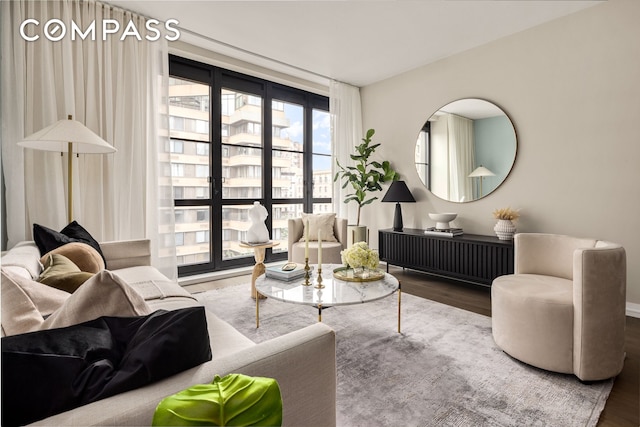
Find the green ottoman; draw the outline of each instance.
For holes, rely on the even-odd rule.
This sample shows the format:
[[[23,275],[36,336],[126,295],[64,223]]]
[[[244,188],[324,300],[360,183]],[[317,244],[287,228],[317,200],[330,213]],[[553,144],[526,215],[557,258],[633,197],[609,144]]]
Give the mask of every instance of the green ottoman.
[[[153,419],[152,426],[282,426],[282,401],[279,386],[275,379],[259,377],[252,377],[239,374],[230,374],[222,378],[216,375],[212,383],[196,385],[164,399],[157,406]]]

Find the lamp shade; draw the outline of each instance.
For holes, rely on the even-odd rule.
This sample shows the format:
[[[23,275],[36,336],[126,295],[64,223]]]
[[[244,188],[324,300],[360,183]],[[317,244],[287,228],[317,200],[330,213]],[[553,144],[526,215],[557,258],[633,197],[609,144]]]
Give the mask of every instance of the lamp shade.
[[[64,152],[68,153],[67,158],[67,196],[68,208],[67,210],[69,222],[73,221],[73,175],[72,171],[73,163],[73,154],[103,154],[116,152],[116,149],[80,122],[73,120],[70,114],[67,119],[60,120],[53,124],[33,134],[16,144],[20,146],[27,148],[43,151]]]
[[[19,146],[43,151],[68,152],[70,143],[74,144],[72,148],[74,153],[89,154],[102,154],[116,152],[116,148],[108,143],[88,128],[78,121],[69,118],[61,120],[27,137],[18,143]]]
[[[415,202],[414,198],[407,186],[405,181],[393,181],[390,186],[387,192],[381,201],[384,202]]]
[[[468,177],[480,177],[491,176],[495,176],[495,174],[491,171],[482,165],[477,168],[470,174],[469,173]]]

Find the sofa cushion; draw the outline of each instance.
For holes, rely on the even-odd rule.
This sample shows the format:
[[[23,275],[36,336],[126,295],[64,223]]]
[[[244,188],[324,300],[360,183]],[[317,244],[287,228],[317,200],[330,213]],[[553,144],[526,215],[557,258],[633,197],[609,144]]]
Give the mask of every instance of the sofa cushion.
[[[70,242],[54,249],[48,252],[40,259],[40,263],[44,265],[49,255],[57,254],[64,256],[73,262],[78,268],[82,272],[96,273],[101,270],[105,269],[105,263],[101,255],[98,251],[88,244],[80,242]]]
[[[85,272],[82,271],[69,259],[63,255],[50,253],[45,256],[44,269],[39,278],[38,282],[67,292],[72,293],[87,280],[93,276],[93,273]]]
[[[321,232],[322,241],[337,242],[334,232],[334,228],[336,213],[320,214],[310,214],[302,213],[303,231],[303,237],[298,241],[304,242],[307,235],[307,221],[309,226],[308,235],[309,241],[318,241],[318,236]]]
[[[155,299],[164,299],[170,297],[182,297],[196,300],[191,294],[174,281],[171,281],[159,271],[155,268],[150,266],[135,266],[116,270],[114,273],[138,292],[147,301]]]
[[[211,360],[211,354],[203,306],[175,311],[158,311],[144,317],[104,317],[73,326],[2,338],[2,425],[21,425],[148,384]]]
[[[31,241],[24,241],[17,244],[1,257],[1,262],[3,267],[19,267],[27,271],[30,276],[34,280],[38,278],[42,270],[42,266],[39,261],[41,254],[35,242]]]
[[[104,262],[106,268],[107,264],[99,244],[91,235],[88,231],[75,221],[73,221],[65,227],[59,232],[38,224],[33,224],[33,233],[35,242],[42,256],[52,250],[71,242],[80,242],[85,243],[93,247],[101,256]]]

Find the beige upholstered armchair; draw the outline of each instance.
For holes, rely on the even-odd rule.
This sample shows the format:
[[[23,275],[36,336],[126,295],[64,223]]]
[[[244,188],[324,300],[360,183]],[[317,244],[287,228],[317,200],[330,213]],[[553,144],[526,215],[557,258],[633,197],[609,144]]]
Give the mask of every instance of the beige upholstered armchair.
[[[347,234],[347,220],[342,218],[336,218],[334,214],[303,214],[303,218],[288,219],[288,259],[290,262],[305,263],[305,252],[304,227],[308,218],[310,226],[309,241],[309,264],[316,264],[318,260],[318,229],[322,230],[322,258],[323,264],[341,264],[341,257],[340,252],[346,248]]]
[[[620,245],[602,241],[549,234],[524,233],[515,235],[515,274],[497,277],[492,284],[492,327],[495,343],[509,355],[528,364],[551,371],[574,374],[583,381],[602,380],[616,376],[622,370],[624,358],[626,282],[626,252]]]

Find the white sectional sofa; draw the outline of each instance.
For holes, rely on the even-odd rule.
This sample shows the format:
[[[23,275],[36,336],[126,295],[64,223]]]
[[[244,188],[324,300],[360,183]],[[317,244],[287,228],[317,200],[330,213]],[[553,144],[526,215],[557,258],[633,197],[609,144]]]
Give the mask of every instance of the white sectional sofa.
[[[212,354],[212,360],[149,385],[113,396],[37,421],[34,425],[86,426],[91,425],[150,425],[157,404],[164,398],[196,384],[210,383],[216,374],[222,376],[233,373],[274,378],[279,382],[283,400],[283,424],[291,426],[336,426],[336,373],[335,332],[321,322],[257,345],[207,309],[206,316]],[[100,243],[108,269],[143,297],[152,312],[158,309],[171,310],[200,305],[198,301],[176,283],[169,280],[150,264],[150,245],[148,239]],[[20,274],[24,277],[31,276],[40,256],[38,249],[32,242],[26,242],[11,250],[2,257],[8,262],[2,265],[4,283],[6,279],[5,270]],[[3,325],[7,320],[8,310],[3,310]],[[3,307],[11,302],[2,300]]]

